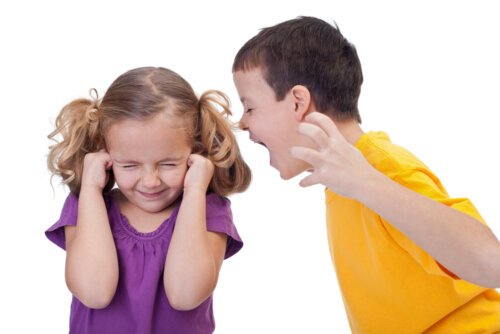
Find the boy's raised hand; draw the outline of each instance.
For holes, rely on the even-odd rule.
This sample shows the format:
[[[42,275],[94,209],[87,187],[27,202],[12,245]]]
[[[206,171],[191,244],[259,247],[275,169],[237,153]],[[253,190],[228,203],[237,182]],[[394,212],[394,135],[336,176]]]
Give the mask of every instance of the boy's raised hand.
[[[332,191],[342,196],[357,199],[361,194],[363,187],[377,171],[371,166],[358,149],[357,149],[348,142],[339,131],[333,121],[327,116],[318,112],[313,112],[305,117],[305,121],[299,124],[297,131],[301,134],[310,137],[318,147],[316,149],[301,147],[293,147],[289,150],[292,156],[305,161],[312,166],[311,174],[300,181],[300,186],[305,187],[320,183],[324,185]]]

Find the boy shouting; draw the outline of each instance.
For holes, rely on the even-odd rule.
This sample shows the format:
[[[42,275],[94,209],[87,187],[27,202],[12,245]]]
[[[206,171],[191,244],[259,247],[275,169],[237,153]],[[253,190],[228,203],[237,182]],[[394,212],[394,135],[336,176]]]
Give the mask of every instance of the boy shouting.
[[[272,166],[278,169],[283,179],[289,179],[307,170],[312,173],[301,181],[301,186],[326,185],[327,229],[331,256],[335,267],[351,329],[355,333],[500,333],[500,294],[491,288],[500,286],[500,244],[469,199],[450,198],[437,177],[419,160],[407,150],[392,143],[385,132],[363,132],[359,125],[361,121],[357,105],[363,79],[360,62],[355,49],[343,36],[337,28],[317,18],[301,17],[262,30],[242,47],[236,56],[233,66],[234,81],[244,108],[240,124],[250,135],[250,139],[265,146],[269,151]]]

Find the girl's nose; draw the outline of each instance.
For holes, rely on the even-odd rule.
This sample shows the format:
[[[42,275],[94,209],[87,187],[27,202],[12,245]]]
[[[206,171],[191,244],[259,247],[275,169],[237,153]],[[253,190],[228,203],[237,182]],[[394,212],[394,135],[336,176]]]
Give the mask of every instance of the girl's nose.
[[[143,185],[148,188],[153,188],[158,187],[161,183],[161,181],[158,175],[158,171],[155,169],[156,170],[146,171],[144,174],[142,179],[143,181]]]

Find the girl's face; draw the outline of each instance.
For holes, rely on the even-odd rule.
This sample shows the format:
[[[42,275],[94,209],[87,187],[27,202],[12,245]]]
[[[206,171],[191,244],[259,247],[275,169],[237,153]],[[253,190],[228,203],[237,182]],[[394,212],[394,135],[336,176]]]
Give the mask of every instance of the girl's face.
[[[110,125],[105,136],[107,146],[113,165],[113,171],[117,185],[129,202],[138,208],[150,213],[160,212],[174,203],[183,190],[184,179],[187,169],[187,161],[191,151],[190,139],[185,129],[180,125],[180,121],[163,111],[151,119],[145,120],[124,120]]]

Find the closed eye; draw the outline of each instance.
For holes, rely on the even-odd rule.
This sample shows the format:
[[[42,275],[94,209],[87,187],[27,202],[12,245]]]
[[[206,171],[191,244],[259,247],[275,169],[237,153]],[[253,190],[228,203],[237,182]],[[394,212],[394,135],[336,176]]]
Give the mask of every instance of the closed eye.
[[[246,113],[249,113],[254,110],[252,108],[248,108],[247,110],[246,108]]]

